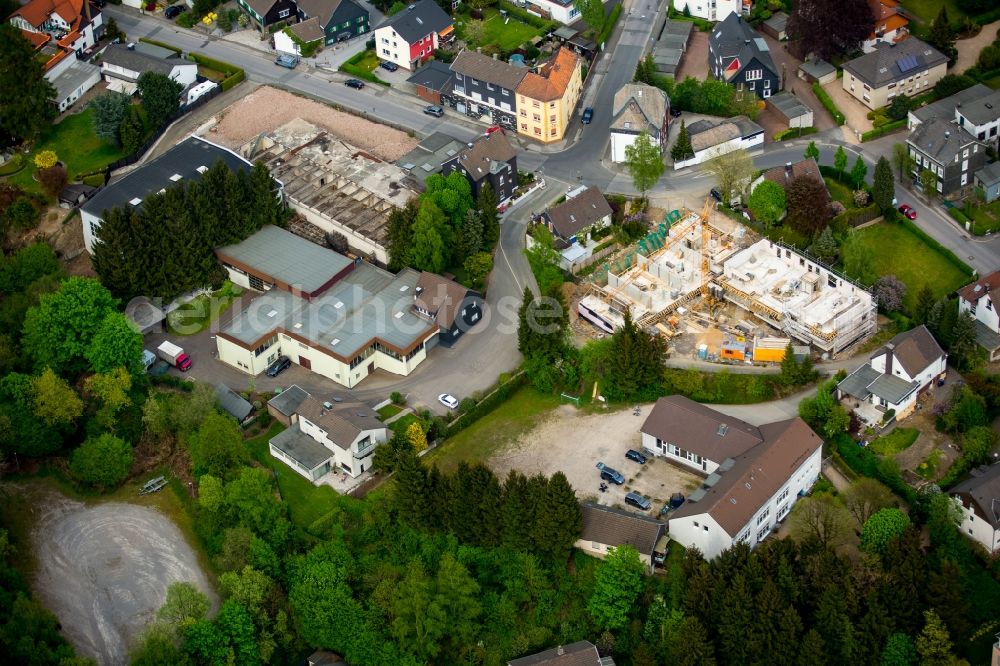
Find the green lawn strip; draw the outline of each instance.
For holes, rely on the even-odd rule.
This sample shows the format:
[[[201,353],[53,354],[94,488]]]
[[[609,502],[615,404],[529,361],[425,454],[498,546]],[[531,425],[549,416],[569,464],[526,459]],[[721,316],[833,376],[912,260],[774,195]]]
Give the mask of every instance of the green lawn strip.
[[[994,89],[1000,89],[1000,75],[999,75],[983,81],[982,83],[987,86]]]
[[[893,456],[905,450],[915,442],[920,433],[917,428],[896,428],[890,434],[877,438],[870,443],[871,450],[877,454],[884,456]]]
[[[1000,230],[1000,200],[988,204],[974,208],[967,207],[962,211],[974,221],[973,234],[982,235],[988,231],[993,232]]]
[[[470,426],[444,442],[425,457],[427,464],[435,464],[443,471],[449,472],[455,469],[459,462],[486,462],[495,452],[535,426],[546,413],[560,405],[560,398],[555,395],[541,393],[527,386],[512,394],[508,400]]]
[[[266,467],[270,468],[275,474],[282,499],[288,506],[291,520],[299,527],[306,529],[319,518],[337,508],[340,497],[334,489],[328,486],[315,486],[269,453],[268,442],[285,428],[281,423],[274,423],[267,432],[244,442],[252,457]]]
[[[7,181],[22,187],[27,191],[41,192],[41,186],[33,177],[36,171],[33,160],[38,153],[44,150],[52,150],[57,154],[58,158],[67,168],[69,181],[74,181],[79,174],[95,171],[124,156],[124,152],[114,145],[96,136],[93,131],[92,109],[88,108],[81,112],[70,116],[50,127],[34,146],[32,152],[26,156],[26,168],[11,176]]]
[[[419,418],[414,414],[410,413],[393,422],[388,426],[394,433],[405,434],[405,432],[411,423],[419,422]]]
[[[856,207],[853,195],[853,191],[847,186],[836,181],[831,178],[823,178],[826,184],[832,198],[844,205],[847,209]]]
[[[242,289],[227,281],[222,289],[210,295],[202,294],[183,304],[168,315],[168,326],[171,333],[177,335],[192,335],[203,331],[215,320],[232,305],[236,297],[242,293]]]
[[[968,282],[968,277],[957,267],[901,225],[890,223],[880,223],[857,231],[864,243],[873,248],[892,248],[892,251],[875,252],[873,260],[873,269],[878,276],[893,274],[909,287],[903,303],[909,311],[913,310],[918,292],[924,284],[929,284],[936,298],[943,298]]]
[[[383,421],[401,412],[403,408],[397,405],[393,404],[389,404],[377,410],[378,415]]]

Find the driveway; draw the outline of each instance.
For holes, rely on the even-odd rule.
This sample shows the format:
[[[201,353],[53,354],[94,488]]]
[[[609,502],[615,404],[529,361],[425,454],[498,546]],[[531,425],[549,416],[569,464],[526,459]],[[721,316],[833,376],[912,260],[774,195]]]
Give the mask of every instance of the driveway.
[[[676,75],[675,80],[679,82],[690,76],[700,80],[706,80],[709,76],[708,58],[709,51],[708,33],[694,29]]]
[[[807,106],[813,110],[814,124],[818,131],[823,131],[837,126],[831,115],[827,112],[813,92],[811,84],[801,79],[797,75],[798,68],[803,62],[788,53],[786,42],[781,42],[763,33],[760,33],[768,45],[779,74],[784,80],[784,90],[792,93]]]
[[[845,126],[857,133],[863,133],[873,129],[873,123],[867,117],[869,109],[843,89],[842,79],[838,79],[823,86],[824,90],[829,94],[834,103],[845,116]]]

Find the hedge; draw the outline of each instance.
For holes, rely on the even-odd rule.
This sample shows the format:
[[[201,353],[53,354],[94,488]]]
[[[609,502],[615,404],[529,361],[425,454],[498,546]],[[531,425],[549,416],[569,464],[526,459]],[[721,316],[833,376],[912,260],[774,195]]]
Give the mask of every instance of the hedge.
[[[806,127],[804,128],[788,128],[777,133],[773,136],[774,141],[780,141],[792,139],[807,135],[816,133],[818,130],[814,127]]]
[[[866,132],[861,135],[861,141],[864,142],[872,140],[887,135],[907,126],[907,119],[902,119],[897,121],[892,121],[870,131]]]
[[[514,391],[528,384],[528,376],[521,370],[508,381],[498,386],[495,390],[488,394],[473,407],[450,423],[442,434],[440,439],[447,439],[468,427],[506,401]]]
[[[691,16],[686,16],[680,11],[671,6],[668,12],[668,18],[672,20],[690,22],[694,24],[701,32],[711,32],[714,25],[711,21]]]
[[[952,207],[953,208],[948,208],[948,212],[951,217],[964,226],[966,223],[970,222],[969,218],[958,208]]]
[[[551,21],[530,13],[523,9],[509,2],[503,1],[499,3],[499,9],[506,11],[509,16],[540,29],[547,30],[554,27],[555,23]]]
[[[845,116],[837,107],[829,95],[818,82],[812,84],[812,88],[817,97],[826,110],[831,114],[839,126],[845,124]]]
[[[880,481],[912,505],[917,501],[917,494],[901,477],[897,469],[893,472],[891,467],[880,464],[879,458],[867,448],[859,446],[852,438],[845,433],[841,433],[833,438],[830,442],[847,466],[859,475],[873,478]]]
[[[837,225],[844,225],[856,227],[869,222],[879,217],[882,213],[876,204],[872,204],[862,208],[855,208],[849,209],[833,218],[830,224]]]
[[[611,32],[615,26],[620,16],[622,9],[620,1],[612,10],[597,40],[596,39],[598,45],[605,43]]]
[[[220,87],[223,92],[230,89],[245,79],[245,71],[241,68],[231,64],[220,61],[198,53],[190,53],[187,58],[193,61],[200,65],[222,72],[228,76],[220,83]]]
[[[908,230],[919,238],[925,243],[940,254],[947,260],[968,276],[972,277],[974,273],[973,269],[960,259],[950,250],[946,248],[927,234],[910,220],[904,217],[900,216],[902,225]]]
[[[349,61],[343,64],[339,67],[339,71],[349,74],[357,78],[373,83],[383,85],[389,88],[390,84],[380,79],[372,73],[357,66]]]
[[[987,11],[974,17],[973,21],[979,25],[984,26],[1000,19],[1000,7],[995,8]]]
[[[144,37],[140,37],[139,41],[153,45],[170,50],[178,54],[182,54],[182,49],[170,44],[163,42],[151,39]]]

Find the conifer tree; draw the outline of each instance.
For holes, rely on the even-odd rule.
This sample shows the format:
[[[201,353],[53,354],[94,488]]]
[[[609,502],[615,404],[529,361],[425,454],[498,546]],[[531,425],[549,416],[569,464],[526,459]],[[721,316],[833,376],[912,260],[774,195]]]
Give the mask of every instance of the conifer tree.
[[[674,161],[681,161],[693,157],[694,155],[689,133],[684,120],[682,120],[677,140],[671,150],[671,156]]]
[[[537,553],[556,562],[563,562],[568,557],[570,550],[577,539],[582,529],[582,514],[574,491],[563,472],[557,472],[549,479],[541,506],[545,508],[539,511],[534,524],[533,539]]]

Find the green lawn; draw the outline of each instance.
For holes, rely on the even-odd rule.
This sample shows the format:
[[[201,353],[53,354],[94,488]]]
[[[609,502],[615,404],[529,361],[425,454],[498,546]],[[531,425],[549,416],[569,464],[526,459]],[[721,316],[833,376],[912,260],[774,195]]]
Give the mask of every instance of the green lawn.
[[[244,291],[227,280],[222,289],[210,295],[203,294],[183,304],[167,316],[169,331],[176,335],[193,335],[204,330],[225,311],[231,306],[236,297]]]
[[[282,499],[288,506],[292,522],[304,529],[336,508],[341,498],[330,486],[315,486],[283,463],[269,454],[268,441],[284,429],[283,425],[276,422],[265,433],[253,438],[246,440],[245,444],[252,457],[260,463],[274,471]]]
[[[472,19],[463,19],[460,25],[456,26],[459,38],[469,43],[470,47],[492,45],[502,50],[509,51],[519,48],[534,37],[542,34],[543,30],[522,22],[513,17],[502,18],[496,8],[490,8],[484,12],[482,44],[477,44],[469,39],[464,29],[465,25]]]
[[[394,404],[390,404],[377,410],[380,419],[385,420],[395,415],[402,411],[403,407]]]
[[[905,9],[916,17],[922,22],[929,26],[939,12],[942,6],[946,6],[950,21],[953,23],[960,19],[966,15],[958,6],[956,0],[904,0],[902,4]]]
[[[916,440],[920,433],[917,428],[896,428],[892,432],[885,436],[877,438],[870,443],[870,447],[873,452],[879,455],[886,456],[894,456],[911,446]]]
[[[54,125],[40,138],[27,158],[28,167],[10,177],[9,181],[29,191],[41,192],[41,186],[32,178],[36,170],[33,163],[34,155],[43,150],[53,150],[67,169],[69,180],[73,182],[78,174],[95,171],[124,156],[123,152],[116,146],[99,138],[93,133],[92,120],[92,110],[88,108],[80,113],[72,115]]]
[[[427,464],[435,464],[443,471],[452,471],[461,462],[485,462],[498,450],[535,426],[545,414],[560,404],[558,396],[541,393],[527,386],[517,391],[504,403],[469,427],[447,440],[425,457]]]
[[[834,200],[839,202],[849,209],[855,207],[855,204],[852,190],[847,186],[827,177],[824,179],[831,196]]]
[[[868,246],[875,248],[874,259],[875,273],[880,276],[894,274],[909,287],[904,302],[907,309],[912,311],[918,291],[927,283],[937,298],[942,298],[968,282],[968,278],[964,273],[920,239],[898,224],[884,222],[856,231]],[[884,250],[891,247],[891,251]]]
[[[373,49],[369,49],[364,51],[361,58],[354,62],[351,63],[365,71],[371,73],[379,64],[379,59],[376,53]]]
[[[983,81],[984,84],[994,89],[1000,89],[1000,75],[999,75]]]
[[[419,417],[412,413],[410,413],[389,424],[389,428],[395,433],[404,434],[411,423],[419,422]]]
[[[988,231],[995,232],[1000,230],[1000,199],[989,204],[977,207],[973,209],[966,208],[962,210],[968,217],[974,221],[973,232],[978,235],[983,235]]]

